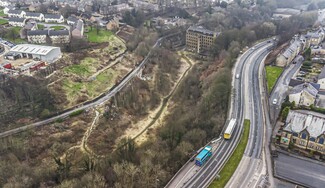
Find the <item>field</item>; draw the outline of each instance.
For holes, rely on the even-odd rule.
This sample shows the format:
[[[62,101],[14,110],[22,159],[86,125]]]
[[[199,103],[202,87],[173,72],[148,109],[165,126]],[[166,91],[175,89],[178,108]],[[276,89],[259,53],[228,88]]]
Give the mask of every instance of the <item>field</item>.
[[[0,17],[4,17],[8,15],[4,14],[3,9],[0,9]]]
[[[51,26],[50,28],[54,29],[55,30],[61,30],[66,28],[63,26]]]
[[[84,78],[86,78],[90,76],[96,72],[96,67],[98,66],[99,62],[98,62],[99,60],[94,58],[88,57],[84,58],[86,59],[81,60],[81,63],[79,64],[71,65],[67,67],[64,68],[64,72],[69,73],[71,73],[80,76]]]
[[[37,24],[38,29],[43,30],[45,27],[43,24]]]
[[[89,26],[88,29],[89,32],[87,33],[86,34],[88,38],[89,42],[98,43],[109,42],[112,38],[114,36],[112,32],[110,31],[105,30],[103,29],[99,29],[99,31],[97,35],[97,30],[96,28],[92,28],[92,31]]]
[[[283,70],[284,69],[279,67],[273,66],[266,66],[266,76],[268,88],[268,90],[269,94],[272,90],[278,78],[281,74]]]
[[[0,19],[0,25],[3,25],[8,23],[8,21],[4,19]]]
[[[214,180],[212,184],[211,183],[210,188],[221,188],[225,187],[227,183],[230,179],[235,171],[241,160],[245,150],[248,140],[249,133],[250,127],[250,121],[246,119],[245,118],[244,125],[244,133],[241,138],[239,144],[232,155],[219,174],[220,178],[218,180]]]

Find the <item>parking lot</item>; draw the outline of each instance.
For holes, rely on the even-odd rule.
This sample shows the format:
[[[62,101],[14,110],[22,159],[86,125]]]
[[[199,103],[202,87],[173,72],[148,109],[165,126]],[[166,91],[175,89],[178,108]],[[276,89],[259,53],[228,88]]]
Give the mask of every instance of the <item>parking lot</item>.
[[[307,187],[320,188],[324,187],[325,183],[325,164],[315,161],[298,157],[292,156],[287,155],[282,153],[279,153],[278,157],[274,159],[274,170],[275,176],[293,183],[299,184]]]

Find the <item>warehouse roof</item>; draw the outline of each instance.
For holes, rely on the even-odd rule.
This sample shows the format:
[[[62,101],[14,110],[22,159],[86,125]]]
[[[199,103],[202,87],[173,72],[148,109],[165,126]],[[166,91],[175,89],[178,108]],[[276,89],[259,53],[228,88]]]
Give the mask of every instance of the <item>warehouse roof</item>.
[[[39,45],[25,44],[22,44],[18,45],[14,46],[16,47],[11,48],[10,52],[13,53],[26,53],[31,54],[46,55],[51,51],[55,49],[57,49],[60,47],[44,46]]]

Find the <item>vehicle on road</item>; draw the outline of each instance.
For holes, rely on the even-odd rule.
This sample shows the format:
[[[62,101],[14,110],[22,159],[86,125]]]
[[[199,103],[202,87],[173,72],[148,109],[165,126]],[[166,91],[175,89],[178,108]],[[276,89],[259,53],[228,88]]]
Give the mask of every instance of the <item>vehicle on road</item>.
[[[229,123],[224,133],[224,139],[228,140],[230,139],[236,124],[236,119],[232,118]]]
[[[273,102],[272,102],[275,106],[277,103],[277,99],[273,99]]]
[[[197,166],[201,166],[211,157],[212,153],[212,148],[211,146],[207,146],[202,150],[201,151],[198,155],[197,155],[195,159],[195,163]]]
[[[236,74],[236,79],[239,79],[240,75],[238,74]]]

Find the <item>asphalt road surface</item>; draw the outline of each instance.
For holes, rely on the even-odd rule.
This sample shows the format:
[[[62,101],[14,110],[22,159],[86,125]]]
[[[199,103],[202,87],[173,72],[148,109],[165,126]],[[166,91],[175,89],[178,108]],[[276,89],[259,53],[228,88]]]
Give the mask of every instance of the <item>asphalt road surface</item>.
[[[289,156],[285,154],[279,153],[278,157],[274,159],[275,169],[275,175],[280,178],[287,179],[298,184],[308,187],[319,188],[324,188],[325,186],[325,164],[317,163],[306,160],[302,158],[298,158],[293,156]]]
[[[172,188],[181,187],[207,187],[212,181],[220,171],[227,160],[230,156],[232,152],[235,148],[239,140],[242,129],[243,122],[244,118],[243,116],[244,106],[248,104],[242,99],[247,95],[247,91],[250,86],[246,84],[250,81],[248,81],[248,73],[244,71],[244,67],[248,62],[253,61],[260,56],[264,54],[268,50],[267,46],[272,45],[266,42],[261,43],[256,45],[252,48],[246,51],[238,60],[235,66],[233,74],[233,87],[235,88],[234,93],[235,98],[232,102],[228,119],[235,118],[237,119],[237,125],[234,130],[231,141],[222,140],[220,144],[211,157],[200,169],[195,172],[195,173],[189,180],[183,177],[191,173],[184,171],[175,175],[172,180],[168,183],[166,187],[174,187]],[[257,150],[253,152],[257,155],[261,152]],[[239,73],[239,77],[237,80],[234,76]]]

